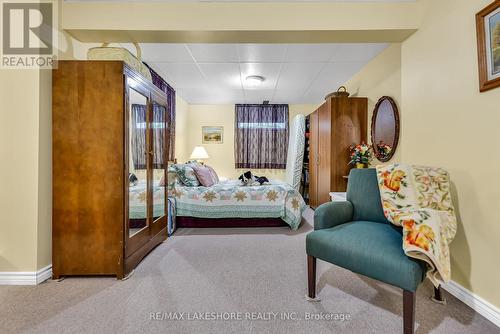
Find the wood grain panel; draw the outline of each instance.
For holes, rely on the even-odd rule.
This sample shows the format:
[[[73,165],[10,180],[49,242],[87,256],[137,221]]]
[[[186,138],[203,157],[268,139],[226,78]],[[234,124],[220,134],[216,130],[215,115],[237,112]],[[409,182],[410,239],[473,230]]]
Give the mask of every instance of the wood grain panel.
[[[331,192],[346,192],[347,182],[342,176],[348,175],[351,168],[348,164],[349,160],[349,149],[354,143],[367,142],[367,98],[330,97],[315,112],[310,115],[311,128],[310,139],[310,206],[314,208],[331,200],[329,194]]]
[[[96,274],[123,275],[123,221],[124,217],[123,198],[123,166],[124,162],[123,141],[123,62],[100,62],[60,61],[58,69],[53,71],[53,134],[53,275],[91,275]]]
[[[352,166],[348,165],[350,152],[349,148],[353,145],[363,142],[367,142],[367,98],[352,98],[340,97],[331,99],[332,107],[332,140],[335,142],[332,145],[332,158],[331,162],[332,166],[331,181],[331,191],[340,192],[346,191],[347,184],[343,176],[348,175]]]
[[[315,110],[310,116],[310,122],[309,155],[309,203],[310,207],[314,209],[318,206],[318,187],[317,183],[318,177],[318,162],[319,138],[318,134],[319,130],[319,111]]]
[[[318,179],[318,199],[319,205],[330,201],[330,195],[329,197],[331,178],[332,144],[332,129],[331,125],[332,119],[331,101],[327,100],[319,109],[319,156]]]

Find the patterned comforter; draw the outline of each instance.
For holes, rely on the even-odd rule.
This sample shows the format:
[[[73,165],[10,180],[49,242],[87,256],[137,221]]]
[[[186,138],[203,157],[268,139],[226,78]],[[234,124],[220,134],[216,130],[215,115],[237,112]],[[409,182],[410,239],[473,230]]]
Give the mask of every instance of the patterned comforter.
[[[283,182],[273,181],[269,184],[258,186],[242,186],[238,180],[229,180],[210,187],[188,187],[176,184],[169,194],[175,197],[176,201],[177,216],[187,216],[201,218],[280,218],[295,230],[299,227],[301,221],[302,213],[305,208],[305,203],[301,195],[289,185]]]
[[[147,202],[146,181],[139,181],[138,185],[129,187],[129,219],[143,219],[147,217]],[[153,217],[159,217],[165,215],[165,203],[164,205],[165,197],[165,187],[161,186],[158,186],[156,181],[153,187]]]

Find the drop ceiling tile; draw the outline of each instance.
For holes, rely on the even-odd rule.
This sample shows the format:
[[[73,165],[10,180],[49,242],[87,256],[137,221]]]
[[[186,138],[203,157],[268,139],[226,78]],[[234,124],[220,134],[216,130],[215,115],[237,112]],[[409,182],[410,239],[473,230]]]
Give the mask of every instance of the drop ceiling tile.
[[[264,77],[264,82],[257,88],[262,89],[274,89],[280,72],[281,64],[279,63],[241,63],[240,65],[241,77],[243,81],[243,86],[245,89],[249,88],[245,83],[245,79],[249,76],[256,75]]]
[[[304,91],[310,86],[312,82],[318,75],[321,70],[327,63],[285,63],[282,67],[277,86],[277,90],[300,90]]]
[[[389,44],[381,43],[369,43],[361,44],[357,43],[351,44],[343,43],[345,44],[336,44],[332,45],[334,49],[333,54],[331,61],[336,62],[340,61],[345,62],[351,61],[354,62],[362,61],[367,62],[375,57],[386,48],[387,48]]]
[[[289,89],[287,90],[283,89],[279,89],[274,92],[274,96],[271,101],[273,103],[295,104],[299,103],[303,103],[303,100],[304,90],[297,90]]]
[[[176,89],[181,88],[193,88],[202,87],[206,85],[205,79],[202,75],[195,63],[154,63],[152,68],[158,69],[158,71],[166,81]]]
[[[238,51],[240,62],[282,62],[284,58],[287,46],[282,44],[238,44]]]
[[[213,44],[201,43],[199,44],[188,44],[188,47],[196,61],[197,62],[237,62],[239,61],[237,49],[237,44]]]
[[[246,103],[259,104],[266,100],[271,101],[274,93],[274,90],[270,89],[245,89],[245,99]]]
[[[325,96],[332,92],[332,90],[330,89],[318,89],[320,90],[310,91],[308,92],[302,96],[301,101],[300,103],[309,104],[309,103],[314,104],[320,104],[324,102],[325,100]],[[334,85],[337,87],[341,85],[342,85],[342,83],[338,83]]]
[[[318,76],[311,85],[310,89],[306,92],[307,94],[312,93],[312,94],[317,93],[323,96],[338,89],[338,87],[346,82],[362,68],[366,64],[363,62],[349,62],[345,63],[331,63],[327,64]]]
[[[287,51],[285,59],[285,62],[328,62],[332,57],[335,50],[334,44],[287,44]]]
[[[231,89],[221,89],[212,87],[209,85],[204,86],[206,87],[200,88],[190,88],[178,89],[177,92],[179,95],[191,104],[226,104],[245,103],[244,95],[243,90]]]
[[[198,63],[198,64],[208,83],[213,87],[231,89],[241,89],[240,67],[238,63]]]

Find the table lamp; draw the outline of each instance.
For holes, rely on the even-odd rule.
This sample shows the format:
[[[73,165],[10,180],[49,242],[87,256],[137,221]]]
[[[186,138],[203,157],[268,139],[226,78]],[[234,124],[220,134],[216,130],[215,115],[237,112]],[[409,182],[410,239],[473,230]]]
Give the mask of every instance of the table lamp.
[[[191,156],[190,155],[190,160],[202,160],[207,159],[209,158],[208,154],[206,150],[203,146],[196,146],[193,150]],[[200,163],[203,163],[203,161],[200,161]]]

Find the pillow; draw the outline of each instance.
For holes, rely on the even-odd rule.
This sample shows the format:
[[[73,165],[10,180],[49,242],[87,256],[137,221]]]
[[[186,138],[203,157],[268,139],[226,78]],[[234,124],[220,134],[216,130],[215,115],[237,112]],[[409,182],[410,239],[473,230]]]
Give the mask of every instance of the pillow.
[[[217,183],[217,179],[213,176],[211,169],[206,166],[200,165],[195,165],[197,166],[192,166],[201,185],[206,186],[204,187],[209,187]]]
[[[159,187],[164,187],[165,185],[165,179],[164,175],[163,175],[160,180],[158,184]]]
[[[214,180],[215,184],[219,183],[219,181],[220,181],[218,176],[214,169],[210,166],[206,165],[204,166],[209,169],[211,173]]]
[[[191,187],[196,187],[200,185],[199,181],[192,167],[192,166],[196,166],[194,165],[180,164],[174,164],[176,165],[172,165],[173,169],[176,171],[177,175],[182,183],[186,186]]]

